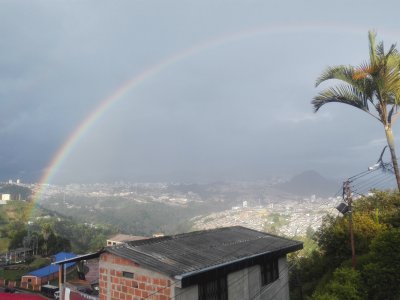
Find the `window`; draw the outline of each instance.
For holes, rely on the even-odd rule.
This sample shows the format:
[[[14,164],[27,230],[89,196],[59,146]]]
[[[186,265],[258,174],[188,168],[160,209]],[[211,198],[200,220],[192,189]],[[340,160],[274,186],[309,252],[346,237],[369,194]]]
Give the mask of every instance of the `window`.
[[[122,275],[124,276],[122,277],[129,278],[133,278],[134,277],[134,273],[130,272],[123,271]]]
[[[198,290],[199,300],[226,300],[228,299],[227,292],[227,279],[225,275],[223,276],[215,276],[204,280],[200,282],[199,281]]]
[[[267,285],[273,282],[279,278],[279,274],[278,259],[274,259],[268,261],[261,265],[261,281],[262,285]]]

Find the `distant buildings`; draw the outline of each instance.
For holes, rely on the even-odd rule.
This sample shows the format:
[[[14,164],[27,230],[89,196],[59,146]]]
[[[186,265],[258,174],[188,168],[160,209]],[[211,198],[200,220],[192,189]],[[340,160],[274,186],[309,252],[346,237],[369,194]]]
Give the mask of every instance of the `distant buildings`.
[[[11,200],[11,195],[9,194],[0,194],[0,205],[8,204],[6,203]]]
[[[1,200],[3,201],[7,201],[11,200],[11,195],[9,194],[1,194]]]
[[[11,179],[9,179],[8,183],[10,184],[17,183],[15,184],[20,184],[21,182],[20,178],[19,180],[18,178],[15,182]]]

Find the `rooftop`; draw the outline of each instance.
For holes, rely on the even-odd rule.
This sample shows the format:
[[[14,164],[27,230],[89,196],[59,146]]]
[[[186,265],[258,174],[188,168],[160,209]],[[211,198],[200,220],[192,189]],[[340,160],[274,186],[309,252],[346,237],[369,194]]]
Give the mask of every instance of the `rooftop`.
[[[182,280],[187,277],[202,273],[229,265],[239,265],[243,267],[258,263],[258,259],[269,257],[279,257],[291,252],[299,250],[303,248],[303,244],[300,242],[265,233],[239,226],[230,227],[199,231],[176,235],[129,242],[126,244],[106,248],[105,251],[125,258],[133,261],[144,267],[163,273],[171,277]]]
[[[49,265],[41,268],[30,272],[29,273],[24,275],[25,276],[31,276],[44,277],[54,273],[58,272],[58,266],[54,265],[55,264],[51,264]],[[59,252],[53,256],[55,262],[73,258],[77,256],[73,253],[63,252]],[[66,264],[66,268],[68,268],[74,265],[76,263],[73,262]]]
[[[109,240],[117,242],[123,242],[134,241],[138,240],[147,239],[147,237],[140,236],[136,236],[123,234],[118,234],[114,236],[113,236],[107,239]]]

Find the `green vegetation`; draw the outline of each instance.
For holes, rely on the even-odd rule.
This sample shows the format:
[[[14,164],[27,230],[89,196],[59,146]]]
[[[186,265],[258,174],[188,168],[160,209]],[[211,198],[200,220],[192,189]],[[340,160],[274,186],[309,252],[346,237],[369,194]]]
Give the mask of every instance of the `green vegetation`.
[[[21,277],[29,272],[50,264],[51,263],[50,259],[46,258],[39,257],[35,257],[28,263],[22,264],[10,267],[1,268],[0,271],[0,276],[1,278],[5,278],[7,280],[11,280],[20,281]]]
[[[134,200],[121,197],[102,197],[68,196],[69,207],[61,200],[63,195],[57,195],[45,201],[44,205],[54,211],[67,217],[71,217],[79,223],[107,224],[118,232],[127,234],[149,236],[157,232],[162,232],[166,234],[173,234],[187,232],[192,229],[192,223],[190,219],[199,215],[204,215],[221,210],[226,209],[227,204],[213,201],[209,202],[191,202],[190,205],[173,205],[157,202],[138,202]]]
[[[331,79],[339,80],[341,83],[333,87],[323,90],[316,96],[312,102],[316,112],[324,105],[331,102],[347,104],[357,108],[369,114],[380,122],[384,127],[386,138],[390,151],[393,165],[396,176],[398,188],[400,191],[400,177],[395,148],[392,126],[399,115],[398,107],[400,102],[400,56],[394,44],[385,52],[383,42],[376,44],[375,39],[377,35],[373,32],[369,32],[369,61],[362,63],[359,67],[347,66],[342,66],[328,67],[322,75],[317,80],[316,85]]]
[[[77,253],[84,253],[98,250],[104,246],[108,236],[117,232],[114,228],[106,225],[102,226],[93,226],[77,222],[71,217],[65,217],[36,206],[29,202],[21,201],[10,201],[5,205],[0,205],[0,252],[5,252],[9,249],[13,249],[23,247],[37,239],[38,243],[38,253],[44,256],[52,255],[60,251],[71,251]]]
[[[312,299],[316,300],[331,299],[400,299],[400,276],[398,272],[400,265],[400,214],[400,192],[376,192],[373,196],[360,198],[354,202],[353,216],[355,241],[357,260],[357,266],[354,271],[351,267],[351,252],[349,232],[348,216],[326,217],[321,227],[313,236],[319,248],[293,260],[295,264],[291,271],[291,299]]]

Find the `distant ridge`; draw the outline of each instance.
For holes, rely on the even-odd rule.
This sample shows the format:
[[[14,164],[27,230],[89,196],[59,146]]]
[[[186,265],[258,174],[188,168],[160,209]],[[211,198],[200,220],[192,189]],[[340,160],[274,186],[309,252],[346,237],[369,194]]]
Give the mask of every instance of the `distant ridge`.
[[[317,196],[327,197],[332,196],[336,193],[340,185],[340,183],[336,181],[328,179],[324,177],[320,174],[314,170],[310,170],[301,173],[293,177],[293,178],[286,182],[278,184],[274,187],[282,191],[301,196],[309,196],[314,194]]]

